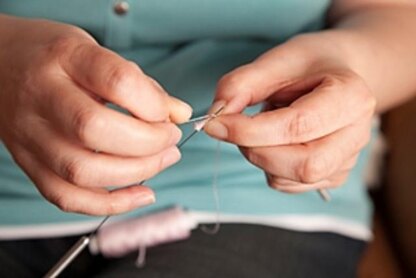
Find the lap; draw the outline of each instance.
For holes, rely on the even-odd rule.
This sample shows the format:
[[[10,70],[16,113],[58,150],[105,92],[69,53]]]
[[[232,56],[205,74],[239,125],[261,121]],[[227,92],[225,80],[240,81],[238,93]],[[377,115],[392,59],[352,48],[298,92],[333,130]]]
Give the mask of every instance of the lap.
[[[207,235],[199,229],[193,232],[191,238],[187,240],[155,247],[148,250],[146,258],[146,265],[142,268],[138,268],[134,265],[138,253],[133,253],[123,258],[110,260],[97,256],[93,257],[86,252],[78,259],[71,266],[62,277],[96,277],[109,278],[116,277],[175,278],[198,277],[202,278],[219,277],[286,277],[355,277],[357,264],[365,247],[365,242],[360,241],[330,233],[308,233],[291,231],[282,229],[257,225],[229,224],[223,224],[219,232],[214,235]],[[76,238],[65,239],[49,239],[33,241],[17,241],[5,243],[0,243],[0,254],[9,252],[14,261],[21,262],[25,268],[28,264],[34,272],[34,277],[44,274]],[[23,248],[29,249],[33,257],[42,258],[43,264],[39,262],[30,262],[30,258],[17,254]],[[15,262],[10,266],[9,271],[18,264]],[[3,266],[0,274],[5,269]]]

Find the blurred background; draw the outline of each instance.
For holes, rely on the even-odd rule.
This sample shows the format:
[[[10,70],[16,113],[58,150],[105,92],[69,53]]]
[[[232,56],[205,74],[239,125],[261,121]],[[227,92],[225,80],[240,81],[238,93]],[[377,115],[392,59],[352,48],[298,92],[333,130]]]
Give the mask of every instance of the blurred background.
[[[381,174],[381,178],[376,187],[370,189],[376,208],[373,227],[374,239],[368,248],[360,266],[359,273],[359,278],[375,277],[379,278],[388,277],[416,277],[416,99],[415,99],[389,112],[382,117],[382,130],[385,137],[386,152],[382,159],[383,163]]]

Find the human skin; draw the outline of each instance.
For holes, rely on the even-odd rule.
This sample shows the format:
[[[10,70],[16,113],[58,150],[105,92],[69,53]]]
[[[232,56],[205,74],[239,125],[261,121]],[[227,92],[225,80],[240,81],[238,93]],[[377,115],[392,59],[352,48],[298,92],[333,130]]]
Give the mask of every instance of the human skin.
[[[159,84],[141,71],[137,65],[98,45],[89,34],[74,26],[43,20],[30,20],[0,15],[0,137],[18,165],[24,170],[44,197],[64,211],[95,215],[117,214],[154,202],[155,198],[151,189],[138,185],[110,191],[105,188],[109,185],[123,186],[147,179],[178,161],[181,155],[175,145],[182,135],[176,124],[187,120],[191,114],[191,108],[183,102],[168,95]],[[108,101],[127,110],[132,116],[127,115],[105,107]]]
[[[151,177],[178,160],[180,155],[175,146],[181,134],[174,124],[188,119],[191,111],[187,105],[167,95],[159,85],[143,73],[140,68],[98,45],[88,34],[76,27],[47,21],[21,19],[7,16],[0,16],[0,137],[18,164],[32,180],[44,197],[65,211],[97,215],[121,213],[154,202],[154,195],[149,188],[138,186],[109,191],[104,187],[109,184],[121,186]],[[286,192],[297,192],[324,187],[333,187],[342,184],[354,164],[359,151],[368,142],[371,117],[375,110],[383,111],[409,98],[416,89],[416,68],[410,61],[416,61],[416,43],[414,34],[416,23],[414,4],[409,1],[338,0],[333,3],[329,16],[333,29],[312,34],[298,36],[261,56],[255,61],[228,74],[220,81],[216,97],[217,105],[227,104],[223,115],[207,125],[206,131],[213,136],[237,144],[248,159],[266,172],[270,186]],[[267,111],[251,118],[239,114],[245,107],[265,101]],[[129,117],[103,107],[103,101],[111,102],[127,109],[134,117]]]
[[[372,116],[411,98],[416,91],[416,1],[338,0],[334,1],[328,15],[330,29],[314,33],[300,35],[258,57],[255,61],[234,70],[223,77],[219,82],[212,111],[225,105],[222,115],[209,122],[205,129],[210,136],[238,145],[244,156],[253,164],[264,170],[268,183],[271,187],[284,192],[297,193],[320,188],[332,188],[342,185],[356,162],[359,152],[369,142]],[[241,115],[242,109],[258,103],[264,103],[264,111],[254,116]]]

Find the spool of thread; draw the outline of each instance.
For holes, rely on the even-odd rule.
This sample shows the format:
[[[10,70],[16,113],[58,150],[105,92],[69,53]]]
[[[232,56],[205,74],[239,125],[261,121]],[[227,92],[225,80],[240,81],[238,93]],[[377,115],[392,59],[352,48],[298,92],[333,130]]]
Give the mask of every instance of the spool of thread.
[[[174,207],[164,211],[133,219],[118,222],[112,225],[105,226],[101,228],[96,236],[92,238],[89,247],[91,253],[96,254],[100,253],[105,257],[114,258],[123,256],[133,251],[140,251],[138,262],[140,266],[144,264],[144,251],[149,247],[161,244],[185,239],[189,237],[192,229],[197,228],[197,222],[187,213],[181,207]]]

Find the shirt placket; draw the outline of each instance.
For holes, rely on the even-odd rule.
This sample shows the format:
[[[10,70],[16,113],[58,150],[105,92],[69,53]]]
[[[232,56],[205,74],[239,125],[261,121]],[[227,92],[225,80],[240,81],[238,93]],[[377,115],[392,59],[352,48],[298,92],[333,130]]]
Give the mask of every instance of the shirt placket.
[[[104,41],[104,45],[112,49],[124,49],[128,48],[132,46],[132,34],[131,30],[132,26],[132,19],[134,15],[134,1],[130,0],[108,0]]]

